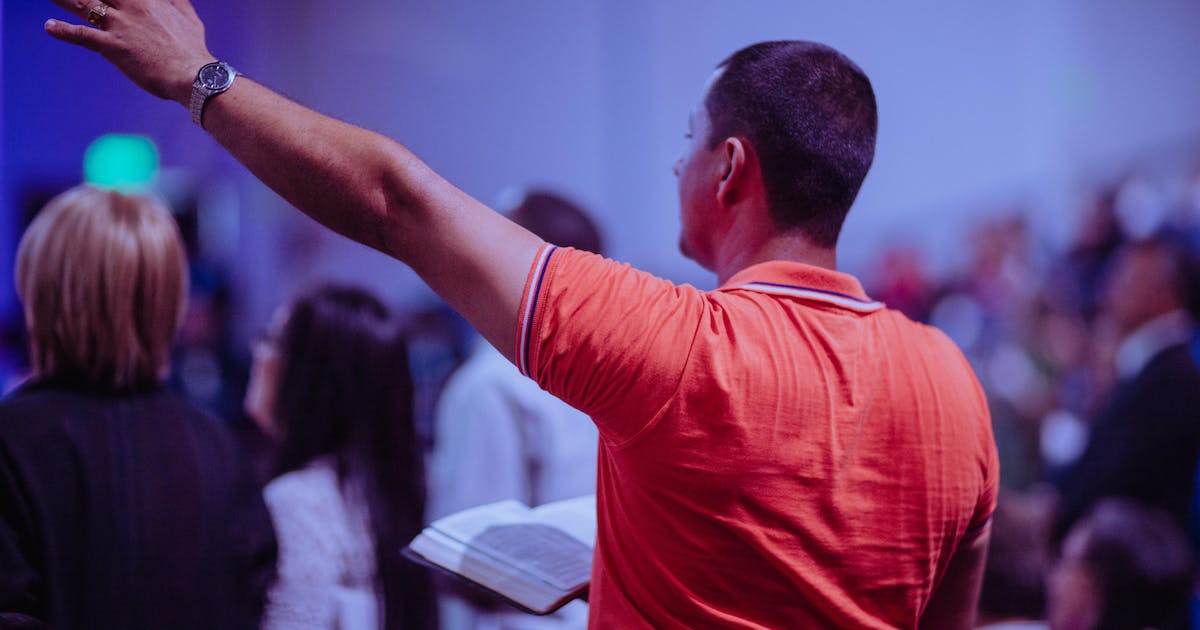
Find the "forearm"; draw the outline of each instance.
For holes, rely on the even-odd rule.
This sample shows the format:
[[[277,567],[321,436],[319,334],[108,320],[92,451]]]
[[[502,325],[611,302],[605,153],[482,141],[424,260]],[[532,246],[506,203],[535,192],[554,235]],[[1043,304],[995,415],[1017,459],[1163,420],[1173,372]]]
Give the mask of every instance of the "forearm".
[[[242,76],[230,90],[210,100],[204,116],[205,128],[261,181],[299,209],[330,229],[381,251],[411,266],[428,284],[506,355],[512,352],[521,286],[540,240],[447,182],[401,145],[386,137],[316,113]]]
[[[520,298],[527,274],[541,240],[483,205],[442,179],[402,146],[382,136],[313,112],[242,76],[229,90],[210,99],[204,116],[205,128],[257,177],[292,204],[327,227],[407,263],[506,356],[513,357]],[[150,94],[188,104],[197,70],[213,59],[204,41],[204,26],[187,0],[122,0],[119,7],[110,7],[100,29],[49,20],[45,29],[56,38],[99,52]],[[54,1],[83,18],[89,11],[85,3],[66,0]]]

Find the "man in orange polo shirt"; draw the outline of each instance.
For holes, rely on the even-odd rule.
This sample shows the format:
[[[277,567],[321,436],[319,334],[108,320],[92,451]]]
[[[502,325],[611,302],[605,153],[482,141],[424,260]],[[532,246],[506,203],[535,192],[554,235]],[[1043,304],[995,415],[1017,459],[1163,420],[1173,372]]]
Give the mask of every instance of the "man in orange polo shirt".
[[[49,22],[45,28],[54,36],[98,51],[149,92],[190,106],[195,119],[262,180],[319,222],[408,263],[489,340],[545,388],[590,415],[599,429],[598,534],[590,616],[597,627],[881,628],[970,627],[997,486],[996,457],[983,395],[963,357],[944,336],[870,300],[854,278],[836,271],[836,235],[873,158],[876,118],[872,87],[857,66],[829,47],[803,42],[772,42],[744,48],[720,66],[690,118],[690,143],[676,168],[680,187],[683,251],[718,275],[722,287],[713,293],[675,285],[592,254],[554,248],[455,189],[396,142],[309,111],[216,63],[205,46],[202,26],[186,0],[124,0],[102,9],[74,0],[54,0],[94,26]]]

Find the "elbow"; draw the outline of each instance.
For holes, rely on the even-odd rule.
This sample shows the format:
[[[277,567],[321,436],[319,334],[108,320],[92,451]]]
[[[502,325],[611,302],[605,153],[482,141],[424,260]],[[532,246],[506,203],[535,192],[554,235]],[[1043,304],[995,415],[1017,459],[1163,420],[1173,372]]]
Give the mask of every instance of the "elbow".
[[[374,181],[369,184],[371,194],[368,203],[369,226],[364,243],[406,263],[413,235],[420,233],[420,226],[427,216],[430,207],[427,181],[433,173],[414,156],[402,147],[390,141],[386,141],[386,146],[374,171]]]

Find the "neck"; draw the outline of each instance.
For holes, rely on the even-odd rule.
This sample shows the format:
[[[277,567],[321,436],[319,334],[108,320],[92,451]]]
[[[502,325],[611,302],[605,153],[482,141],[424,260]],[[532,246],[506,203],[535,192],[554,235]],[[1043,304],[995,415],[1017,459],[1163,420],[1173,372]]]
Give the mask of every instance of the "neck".
[[[801,263],[837,271],[836,249],[816,246],[799,231],[772,235],[760,240],[757,244],[739,243],[734,239],[727,240],[714,270],[717,274],[719,284],[723,284],[740,271],[756,264],[772,261],[784,261]]]

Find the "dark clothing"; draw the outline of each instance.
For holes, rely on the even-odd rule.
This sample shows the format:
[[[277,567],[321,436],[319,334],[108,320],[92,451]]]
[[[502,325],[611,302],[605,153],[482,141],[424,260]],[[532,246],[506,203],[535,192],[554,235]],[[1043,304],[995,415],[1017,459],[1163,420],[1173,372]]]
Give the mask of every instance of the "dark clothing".
[[[1135,378],[1118,384],[1107,406],[1095,421],[1087,449],[1061,484],[1062,503],[1054,537],[1060,542],[1072,524],[1083,516],[1100,499],[1111,496],[1125,497],[1166,511],[1177,523],[1182,534],[1191,531],[1192,509],[1196,488],[1197,459],[1200,454],[1200,375],[1187,347],[1181,344],[1168,347],[1155,356]]]
[[[16,623],[23,615],[56,628],[257,628],[266,589],[274,573],[275,543],[270,519],[244,457],[227,428],[163,390],[116,394],[45,384],[24,387],[0,403],[0,622]]]

